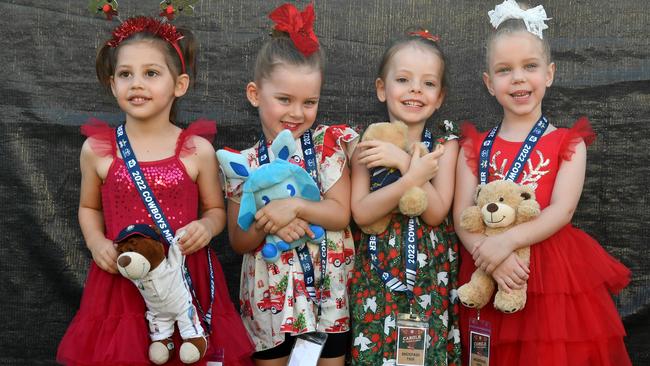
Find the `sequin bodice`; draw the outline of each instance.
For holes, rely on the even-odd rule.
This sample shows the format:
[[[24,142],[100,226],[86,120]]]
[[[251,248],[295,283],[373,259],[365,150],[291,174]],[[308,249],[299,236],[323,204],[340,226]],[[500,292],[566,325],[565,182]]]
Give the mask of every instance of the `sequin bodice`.
[[[175,230],[196,219],[198,215],[198,187],[187,174],[183,164],[178,157],[174,156],[163,160],[139,163],[146,179],[160,204],[171,226]],[[104,183],[101,188],[103,210],[107,237],[113,240],[120,230],[129,225],[139,223],[153,224],[149,214],[140,197],[130,177],[122,159],[115,157]]]

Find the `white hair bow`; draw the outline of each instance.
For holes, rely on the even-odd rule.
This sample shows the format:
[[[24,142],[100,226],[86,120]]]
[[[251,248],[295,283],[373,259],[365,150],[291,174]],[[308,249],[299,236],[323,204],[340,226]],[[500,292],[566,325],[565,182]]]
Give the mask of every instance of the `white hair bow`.
[[[542,39],[543,39],[542,31],[549,27],[543,22],[549,19],[542,5],[526,10],[521,9],[515,0],[506,0],[501,4],[497,5],[494,10],[489,11],[488,14],[492,26],[496,29],[503,21],[510,19],[519,19],[523,20],[528,31]]]

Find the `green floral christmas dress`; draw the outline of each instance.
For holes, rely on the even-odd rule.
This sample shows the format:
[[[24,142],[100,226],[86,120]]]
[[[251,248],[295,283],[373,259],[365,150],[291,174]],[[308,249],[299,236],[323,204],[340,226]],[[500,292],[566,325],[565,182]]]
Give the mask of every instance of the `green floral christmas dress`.
[[[416,278],[413,290],[414,297],[413,312],[427,317],[429,326],[428,341],[429,345],[426,354],[425,365],[460,365],[460,339],[458,322],[459,304],[457,296],[458,255],[459,243],[449,218],[436,227],[429,226],[418,218],[416,232],[418,253],[417,260]],[[391,292],[371,265],[368,246],[369,235],[362,234],[357,250],[350,292],[352,336],[353,342],[351,357],[352,365],[395,365],[397,332],[396,321],[399,313],[409,313],[409,300],[404,292]],[[394,212],[387,230],[377,236],[377,246],[378,260],[381,267],[401,281],[406,284],[403,250],[404,235],[408,224],[408,217]],[[458,139],[456,124],[445,120],[433,130],[433,141]]]

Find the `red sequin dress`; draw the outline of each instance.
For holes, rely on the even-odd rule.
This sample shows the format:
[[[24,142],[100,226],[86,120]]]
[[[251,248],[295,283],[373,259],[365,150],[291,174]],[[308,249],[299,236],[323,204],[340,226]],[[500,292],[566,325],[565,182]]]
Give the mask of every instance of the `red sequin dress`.
[[[526,305],[522,311],[512,314],[504,314],[494,309],[492,301],[481,310],[480,319],[490,321],[492,329],[490,364],[500,366],[515,365],[538,366],[585,365],[594,366],[603,365],[622,366],[631,364],[623,339],[625,331],[610,293],[617,293],[629,283],[631,271],[611,256],[590,235],[568,224],[549,238],[532,246]],[[575,145],[581,141],[592,143],[595,136],[587,120],[582,118],[570,129],[560,128],[547,134],[540,139],[525,166],[520,183],[533,185],[542,210],[549,205],[555,180],[562,162],[570,160],[575,150]],[[508,170],[520,147],[522,142],[510,142],[497,137],[491,151],[489,180],[502,179],[502,174]],[[463,127],[462,147],[472,170],[477,173],[479,151],[486,134],[477,132],[471,124]],[[476,310],[461,306],[461,335],[464,363],[468,362],[468,322],[470,317],[476,317]],[[468,282],[475,268],[471,255],[461,245],[460,285]]]
[[[145,304],[134,284],[118,274],[111,274],[101,269],[92,261],[79,309],[58,347],[57,361],[67,365],[150,365],[148,350],[150,342],[145,315]],[[144,175],[167,216],[169,223],[175,230],[198,218],[198,186],[188,175],[180,157],[193,152],[192,136],[202,136],[212,140],[216,131],[215,122],[199,121],[192,124],[179,135],[174,156],[157,161],[139,162]],[[113,161],[101,189],[102,203],[106,237],[112,240],[126,226],[137,223],[153,224],[152,220],[132,182],[122,159],[118,157],[114,129],[104,123],[94,122],[82,126],[82,133],[89,137],[94,152],[101,156],[112,155]],[[237,312],[231,301],[220,264],[214,252],[210,251],[214,271],[215,297],[212,309],[212,329],[208,353],[219,348],[224,350],[225,365],[249,365],[253,346]],[[210,303],[210,282],[206,247],[186,257],[185,263],[191,275],[193,284],[202,307],[206,312]],[[177,329],[173,337],[177,346],[174,357],[166,365],[181,365],[178,355],[180,340]],[[205,356],[196,366],[207,363]]]

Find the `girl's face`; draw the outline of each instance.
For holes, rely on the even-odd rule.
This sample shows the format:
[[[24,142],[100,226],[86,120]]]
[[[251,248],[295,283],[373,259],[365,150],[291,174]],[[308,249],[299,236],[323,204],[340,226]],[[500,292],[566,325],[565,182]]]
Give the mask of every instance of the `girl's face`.
[[[266,138],[272,140],[284,129],[290,130],[295,139],[299,137],[312,126],[316,118],[322,79],[320,71],[307,66],[299,66],[282,64],[277,66],[268,77],[260,81],[260,83],[250,82],[247,86],[247,96],[251,104],[258,109],[263,131]]]
[[[419,124],[424,124],[442,104],[445,94],[442,84],[444,65],[440,57],[433,51],[414,45],[408,45],[394,53],[389,63],[386,74],[385,79],[380,78],[376,79],[376,88],[378,99],[386,103],[390,121],[402,121],[408,125]]]
[[[169,121],[170,109],[175,98],[184,95],[189,84],[189,78],[186,73],[175,78],[168,66],[163,51],[153,43],[149,41],[141,41],[122,45],[119,50],[114,74],[111,78],[111,89],[120,107],[127,114],[127,121],[132,120],[144,122],[159,118]]]
[[[525,31],[500,36],[492,41],[491,50],[489,57],[488,72],[483,74],[483,78],[488,90],[504,108],[504,121],[513,120],[537,120],[541,115],[541,105],[547,87],[552,85],[555,69],[555,64],[549,63],[547,54],[545,55],[542,43],[533,35]]]

